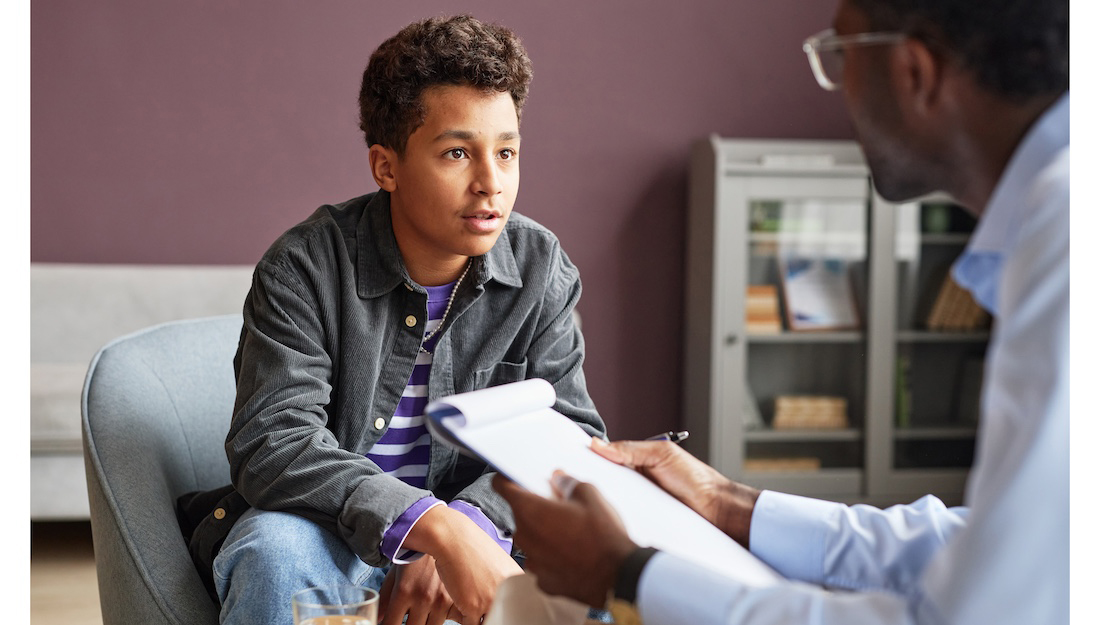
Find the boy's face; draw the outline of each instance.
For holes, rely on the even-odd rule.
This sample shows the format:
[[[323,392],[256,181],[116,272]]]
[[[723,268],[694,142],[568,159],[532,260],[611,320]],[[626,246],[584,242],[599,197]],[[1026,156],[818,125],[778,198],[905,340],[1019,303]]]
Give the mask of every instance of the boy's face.
[[[418,281],[447,281],[457,277],[450,274],[470,257],[485,254],[495,244],[511,212],[519,187],[519,132],[516,111],[510,93],[487,93],[468,86],[440,86],[430,88],[421,95],[425,112],[424,123],[410,135],[404,155],[398,158],[390,149],[373,146],[372,150],[382,150],[388,163],[380,177],[376,158],[372,157],[375,176],[381,187],[391,192],[391,214],[396,238],[411,276]]]

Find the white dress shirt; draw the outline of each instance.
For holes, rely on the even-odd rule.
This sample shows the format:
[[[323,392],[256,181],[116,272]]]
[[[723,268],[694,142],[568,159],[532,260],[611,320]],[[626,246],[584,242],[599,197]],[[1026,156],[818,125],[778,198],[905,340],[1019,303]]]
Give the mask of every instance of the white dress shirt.
[[[964,508],[948,508],[934,496],[884,510],[862,505],[851,506],[772,492],[762,492],[754,511],[750,539],[751,551],[792,581],[766,587],[751,587],[735,579],[720,578],[662,552],[652,558],[641,575],[637,603],[646,625],[767,624],[861,625],[934,624],[1060,625],[1069,621],[1069,217],[1069,97],[1068,92],[1038,120],[1018,147],[999,182],[967,248],[953,268],[954,275],[997,319],[987,354],[976,458],[966,489]]]

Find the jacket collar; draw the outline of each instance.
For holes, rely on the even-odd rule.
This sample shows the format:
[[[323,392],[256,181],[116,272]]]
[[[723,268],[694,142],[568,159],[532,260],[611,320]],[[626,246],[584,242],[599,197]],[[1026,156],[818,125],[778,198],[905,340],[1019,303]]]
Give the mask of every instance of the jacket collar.
[[[362,298],[374,298],[385,294],[405,284],[418,288],[409,276],[405,266],[393,231],[389,192],[382,190],[368,196],[367,205],[359,221],[356,232],[356,245],[358,253],[358,295]],[[474,258],[470,273],[473,282],[480,287],[490,280],[519,289],[523,284],[506,225],[497,241],[487,254]]]

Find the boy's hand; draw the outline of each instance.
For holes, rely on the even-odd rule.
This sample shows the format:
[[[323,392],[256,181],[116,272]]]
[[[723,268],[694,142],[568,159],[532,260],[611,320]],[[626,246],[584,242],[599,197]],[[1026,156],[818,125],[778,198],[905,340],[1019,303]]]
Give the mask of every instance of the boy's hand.
[[[393,566],[386,577],[380,592],[380,622],[384,625],[401,624],[403,618],[408,614],[408,625],[440,625],[448,618],[458,618],[453,615],[453,602],[436,571],[434,557],[425,555],[410,564]]]
[[[402,616],[408,613],[407,625],[433,625],[442,623],[448,618],[464,624],[477,624],[488,612],[499,585],[506,577],[523,573],[515,561],[493,540],[465,515],[444,506],[437,506],[428,511],[414,526],[405,542],[405,547],[426,553],[422,558],[408,565],[397,565],[383,584],[381,601],[385,617],[381,623],[400,625]]]
[[[488,613],[500,583],[507,577],[520,574],[522,570],[507,552],[464,515],[457,513],[465,523],[456,523],[454,538],[435,560],[436,570],[444,585],[454,599],[455,611],[461,614],[462,618],[450,617],[465,624],[477,624]]]

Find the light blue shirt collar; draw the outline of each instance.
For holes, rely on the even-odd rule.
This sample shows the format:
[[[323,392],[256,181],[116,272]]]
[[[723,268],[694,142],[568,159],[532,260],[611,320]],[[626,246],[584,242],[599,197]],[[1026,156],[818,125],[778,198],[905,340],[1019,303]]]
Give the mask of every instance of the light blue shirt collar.
[[[1027,210],[1027,189],[1035,178],[1069,143],[1069,93],[1067,92],[1041,116],[1017,148],[996,187],[967,248],[953,267],[953,276],[959,284],[970,291],[978,302],[992,314],[997,315],[998,286],[1004,259],[1011,254],[1018,231],[1017,225],[1027,216],[1020,213]]]

